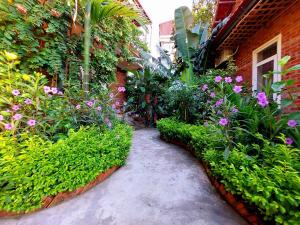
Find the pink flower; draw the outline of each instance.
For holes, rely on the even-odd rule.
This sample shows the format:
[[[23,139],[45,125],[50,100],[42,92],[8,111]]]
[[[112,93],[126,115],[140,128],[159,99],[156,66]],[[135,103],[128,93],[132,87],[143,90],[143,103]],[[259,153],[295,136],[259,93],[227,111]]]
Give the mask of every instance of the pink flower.
[[[81,107],[82,106],[78,104],[77,106],[76,104],[76,109],[78,109],[78,111]]]
[[[266,99],[261,99],[263,100],[259,100],[258,103],[260,106],[264,108],[265,107],[269,104],[268,100]]]
[[[113,109],[116,109],[116,105],[114,103],[112,106]]]
[[[242,86],[235,86],[233,89],[234,92],[237,93],[243,92],[242,91]]]
[[[64,92],[60,91],[59,90],[58,95],[62,96],[64,94],[62,93]]]
[[[292,145],[293,143],[293,139],[291,138],[287,138],[286,141],[287,146],[288,145]]]
[[[101,111],[102,109],[101,105],[100,107],[99,105],[96,109],[97,111]]]
[[[114,98],[114,94],[112,93],[108,96],[112,99]]]
[[[116,106],[119,106],[120,104],[119,100],[118,102],[117,100],[115,103]]]
[[[18,111],[20,108],[20,106],[18,105],[13,105],[12,108],[13,111]]]
[[[238,109],[234,107],[232,110],[232,113],[238,113],[240,111]]]
[[[224,100],[223,99],[219,99],[215,104],[216,107],[218,107],[222,105]]]
[[[45,93],[47,94],[51,92],[51,88],[48,86],[44,86],[43,88]]]
[[[20,95],[20,91],[16,89],[12,91],[12,94],[15,96],[19,96]]]
[[[213,91],[210,95],[211,98],[215,98],[216,96],[216,95]]]
[[[12,111],[10,109],[6,109],[8,110],[4,110],[9,113],[10,112]]]
[[[4,126],[6,130],[12,130],[12,128],[13,128],[11,124],[5,124]]]
[[[58,89],[55,87],[53,87],[52,86],[51,91],[53,94],[57,94],[58,93]]]
[[[257,94],[257,98],[260,100],[261,99],[266,99],[267,97],[265,93],[266,92],[260,92]]]
[[[125,92],[126,91],[125,87],[118,87],[118,92]]]
[[[221,82],[223,78],[221,76],[217,76],[216,78],[215,76],[215,82],[217,83]]]
[[[88,105],[86,106],[93,107],[94,103],[93,101],[90,101],[86,103]]]
[[[120,110],[116,110],[116,113],[119,114],[122,112]]]
[[[204,84],[201,89],[202,91],[206,91],[208,89],[208,85],[206,84]]]
[[[241,76],[237,76],[236,78],[236,82],[238,82],[238,83],[243,81],[243,77]]]
[[[27,121],[27,125],[31,127],[34,127],[36,125],[36,121],[33,119],[31,119]]]
[[[21,119],[22,119],[23,116],[20,114],[15,114],[13,117],[13,119],[17,121]]]
[[[232,83],[232,78],[230,77],[225,77],[225,82],[228,83]]]
[[[258,103],[259,105],[264,108],[265,107],[269,104],[267,97],[265,93],[266,92],[261,92],[257,94]]]
[[[228,120],[225,118],[221,118],[219,122],[219,123],[221,126],[225,126],[228,125]]]
[[[294,128],[297,126],[297,121],[295,120],[289,120],[287,124],[288,124],[289,127]]]
[[[0,115],[0,121],[3,121],[4,119],[3,115]]]
[[[32,100],[27,98],[24,102],[26,102],[24,103],[28,105],[32,104]]]

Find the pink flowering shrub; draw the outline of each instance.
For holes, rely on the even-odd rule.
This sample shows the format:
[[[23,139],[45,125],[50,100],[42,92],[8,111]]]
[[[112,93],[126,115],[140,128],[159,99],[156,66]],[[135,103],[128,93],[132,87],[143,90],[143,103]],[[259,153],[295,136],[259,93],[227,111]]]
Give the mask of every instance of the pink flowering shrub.
[[[30,132],[35,134],[42,133],[46,133],[50,129],[46,128],[52,123],[55,126],[51,117],[51,111],[57,110],[58,106],[54,107],[53,103],[58,104],[64,104],[64,99],[58,96],[58,89],[55,87],[49,87],[46,85],[48,81],[45,76],[40,73],[26,74],[21,73],[14,68],[19,62],[17,57],[14,53],[10,53],[9,57],[7,57],[7,51],[1,54],[0,67],[0,86],[3,87],[0,98],[0,131],[10,134],[15,135],[25,132]]]
[[[52,87],[48,85],[48,81],[44,75],[40,73],[27,74],[23,74],[16,70],[14,66],[19,63],[15,54],[11,53],[14,56],[12,61],[10,54],[8,58],[4,52],[0,57],[0,84],[1,88],[0,105],[0,131],[8,135],[12,135],[17,136],[24,132],[29,132],[33,134],[37,134],[52,139],[57,139],[62,135],[66,135],[71,128],[78,129],[83,125],[100,125],[107,121],[107,125],[111,127],[113,123],[115,111],[120,109],[120,107],[113,109],[115,99],[109,98],[109,93],[107,90],[97,95],[91,95],[90,100],[86,100],[84,95],[81,91],[70,85],[63,91],[56,87]],[[124,87],[119,91],[124,92]]]
[[[300,128],[299,130],[300,117],[299,113],[286,114],[284,110],[286,106],[293,104],[294,100],[287,87],[294,82],[290,80],[285,80],[271,84],[271,82],[257,92],[253,93],[249,84],[246,83],[242,75],[235,76],[229,73],[235,71],[219,70],[209,70],[202,82],[201,87],[207,87],[201,90],[205,93],[204,102],[203,122],[210,121],[219,125],[227,137],[227,146],[238,141],[246,143],[250,142],[254,143],[258,140],[254,134],[259,133],[271,141],[276,142],[280,141],[280,134],[286,134],[286,143],[290,145],[293,144],[300,146]],[[282,71],[282,76],[293,70],[300,69],[299,65]],[[280,62],[282,68],[288,61],[289,57],[285,57]],[[264,76],[273,76],[273,71]],[[277,96],[282,96],[279,102]],[[290,98],[285,99],[286,95]]]

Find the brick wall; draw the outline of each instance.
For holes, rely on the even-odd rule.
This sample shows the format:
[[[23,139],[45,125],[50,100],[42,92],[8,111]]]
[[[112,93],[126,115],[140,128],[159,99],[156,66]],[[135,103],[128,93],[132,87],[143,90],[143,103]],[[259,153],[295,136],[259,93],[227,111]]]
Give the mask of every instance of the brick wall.
[[[300,64],[300,1],[289,8],[287,10],[265,25],[265,27],[259,30],[247,41],[240,45],[237,53],[235,57],[236,63],[238,67],[238,74],[242,74],[245,78],[245,79],[251,83],[252,79],[252,52],[256,49],[270,40],[280,34],[282,35],[282,57],[288,55],[292,57],[287,67],[294,66],[292,65]],[[295,72],[291,73],[284,79],[290,78],[296,80],[296,83],[292,86],[300,88],[300,71]],[[300,106],[300,90],[295,94],[299,96],[296,101],[296,104]],[[297,109],[295,106],[288,109],[293,111]]]
[[[121,104],[116,107],[117,109],[121,109],[121,108],[126,100],[126,96],[124,92],[120,93],[118,93],[118,88],[120,87],[124,87],[126,83],[127,73],[127,72],[122,70],[118,68],[117,67],[116,78],[116,82],[112,83],[110,86],[111,89],[114,94],[116,95],[114,99],[114,103],[118,102]]]

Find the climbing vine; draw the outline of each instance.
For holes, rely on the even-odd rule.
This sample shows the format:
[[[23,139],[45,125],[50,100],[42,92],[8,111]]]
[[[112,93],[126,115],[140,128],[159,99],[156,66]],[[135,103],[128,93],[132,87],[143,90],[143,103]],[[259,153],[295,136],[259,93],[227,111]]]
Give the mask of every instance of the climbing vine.
[[[83,63],[83,34],[80,30],[76,35],[71,35],[71,27],[73,26],[72,15],[72,7],[62,0],[52,1],[32,0],[22,1],[4,0],[0,2],[0,51],[6,50],[17,53],[20,58],[20,62],[19,69],[23,72],[28,73],[34,71],[45,73],[51,80],[58,76],[58,82],[62,81],[66,79],[76,81],[80,81],[80,67]],[[135,45],[141,48],[145,48],[144,44],[140,41],[139,37],[141,33],[135,25],[129,20],[122,18],[115,18],[108,20],[104,20],[99,23],[92,26],[93,43],[91,51],[91,80],[97,83],[110,82],[114,80],[117,65],[120,60],[130,61],[134,54],[132,53],[130,43],[135,43]],[[83,12],[79,8],[77,20],[77,26],[82,28],[83,20]]]
[[[62,78],[64,74],[64,63],[69,55],[79,42],[79,38],[68,38],[68,32],[70,24],[70,9],[66,4],[61,1],[47,1],[43,4],[36,0],[18,1],[4,1],[0,1],[0,50],[6,50],[16,52],[20,57],[21,64],[19,66],[23,72],[28,72],[33,70],[37,70],[52,75],[57,75]]]

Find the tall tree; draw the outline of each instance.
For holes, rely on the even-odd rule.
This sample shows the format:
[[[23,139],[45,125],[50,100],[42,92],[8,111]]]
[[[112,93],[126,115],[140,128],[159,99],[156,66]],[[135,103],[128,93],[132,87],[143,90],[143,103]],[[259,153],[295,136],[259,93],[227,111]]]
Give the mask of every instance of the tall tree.
[[[85,22],[84,25],[84,64],[83,87],[84,91],[87,98],[89,94],[89,89],[90,75],[89,77],[90,69],[90,59],[91,37],[91,28],[93,25],[98,23],[105,19],[109,18],[122,17],[126,17],[130,19],[135,20],[143,21],[142,17],[138,10],[133,7],[125,2],[114,0],[75,0],[75,11],[73,19],[76,20],[78,5],[79,4],[81,8],[83,8],[85,16],[84,17]]]
[[[212,24],[215,10],[216,0],[193,0],[193,10],[192,10],[194,18],[195,24],[202,23],[208,24]]]

